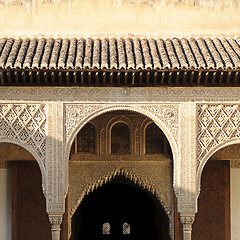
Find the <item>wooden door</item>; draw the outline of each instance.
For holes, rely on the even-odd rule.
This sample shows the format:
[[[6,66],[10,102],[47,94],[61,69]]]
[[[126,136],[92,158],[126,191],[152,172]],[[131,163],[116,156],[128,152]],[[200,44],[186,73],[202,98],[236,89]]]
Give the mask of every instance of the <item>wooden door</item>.
[[[192,240],[231,240],[230,217],[230,161],[209,161],[204,168],[202,175],[201,192],[199,197],[198,206],[198,212],[196,215],[195,221],[193,225],[193,229]]]

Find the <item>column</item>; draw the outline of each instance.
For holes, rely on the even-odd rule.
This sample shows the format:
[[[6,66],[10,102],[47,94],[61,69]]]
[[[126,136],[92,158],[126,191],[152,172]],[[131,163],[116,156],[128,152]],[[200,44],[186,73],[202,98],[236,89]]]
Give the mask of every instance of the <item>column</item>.
[[[189,213],[191,214],[181,214],[180,218],[181,220],[182,225],[183,223],[183,239],[186,240],[191,240],[192,229],[192,225],[195,219],[195,214],[193,213]]]
[[[191,240],[192,229],[192,225],[194,221],[197,210],[197,202],[196,179],[197,158],[196,153],[196,141],[197,137],[196,130],[197,123],[196,114],[196,104],[193,102],[182,102],[180,108],[180,134],[179,153],[179,157],[177,167],[179,168],[176,173],[178,180],[175,185],[178,204],[178,211],[180,214],[181,223],[183,224],[183,240]]]
[[[62,218],[63,214],[58,214],[60,213],[54,214],[50,213],[49,216],[49,220],[51,224],[52,238],[52,240],[60,240],[61,227],[60,229],[60,227],[62,222]]]

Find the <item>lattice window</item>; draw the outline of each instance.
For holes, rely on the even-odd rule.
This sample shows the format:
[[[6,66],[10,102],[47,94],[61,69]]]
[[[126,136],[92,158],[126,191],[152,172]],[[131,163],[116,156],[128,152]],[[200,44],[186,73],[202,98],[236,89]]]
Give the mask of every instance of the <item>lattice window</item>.
[[[111,153],[114,154],[130,154],[130,132],[129,128],[126,124],[122,123],[117,123],[112,127],[111,136]]]
[[[77,137],[77,152],[86,153],[95,153],[95,130],[94,126],[90,123],[87,123],[81,130],[78,134]]]
[[[107,222],[103,224],[102,229],[102,234],[105,235],[110,235],[110,223]]]
[[[128,223],[124,223],[123,226],[123,235],[130,235],[130,225]]]
[[[165,147],[166,141],[167,141],[165,136],[158,126],[156,124],[152,123],[148,125],[146,129],[146,153],[148,154],[152,154],[165,153]]]

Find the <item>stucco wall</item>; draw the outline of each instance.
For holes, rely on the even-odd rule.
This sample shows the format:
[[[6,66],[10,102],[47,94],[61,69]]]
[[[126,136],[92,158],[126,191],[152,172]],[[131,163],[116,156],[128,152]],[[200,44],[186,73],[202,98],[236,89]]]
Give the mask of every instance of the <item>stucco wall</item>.
[[[240,186],[240,169],[231,169],[231,239],[234,240],[238,240],[240,237],[239,218],[240,220]]]
[[[0,240],[11,240],[12,238],[12,199],[12,195],[11,188],[12,190],[11,177],[11,170],[9,169],[0,169]]]
[[[0,0],[0,35],[28,36],[35,35],[39,36],[48,35],[82,36],[85,37],[92,36],[101,37],[121,35],[128,36],[157,36],[165,37],[182,36],[211,35],[235,34],[239,34],[239,2],[236,0],[188,0],[181,1],[175,0],[93,0],[89,1],[81,0],[57,0],[45,1],[41,0],[3,1]]]

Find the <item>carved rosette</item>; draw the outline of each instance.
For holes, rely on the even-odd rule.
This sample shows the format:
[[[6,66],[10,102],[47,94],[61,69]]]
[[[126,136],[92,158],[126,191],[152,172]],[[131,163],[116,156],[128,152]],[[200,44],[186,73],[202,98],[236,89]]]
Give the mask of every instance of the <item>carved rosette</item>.
[[[94,104],[65,104],[65,122],[66,142],[68,142],[71,135],[74,131],[78,124],[92,114],[93,114],[100,110],[109,109],[109,111],[117,109],[118,110],[131,110],[143,113],[148,117],[150,113],[155,116],[159,119],[165,124],[169,131],[172,135],[176,142],[176,144],[178,143],[179,123],[178,115],[179,113],[179,108],[178,104],[150,104],[118,105],[119,104],[113,105],[108,105],[102,104],[104,105]]]
[[[240,138],[240,110],[239,105],[235,105],[231,104],[227,105],[213,104],[198,105],[198,111],[197,115],[198,123],[197,148],[198,152],[197,151],[198,166],[199,168],[200,163],[209,152],[215,147],[220,144]]]
[[[27,146],[33,150],[42,161],[45,167],[46,149],[46,106],[43,104],[0,104],[0,139],[14,139]]]

